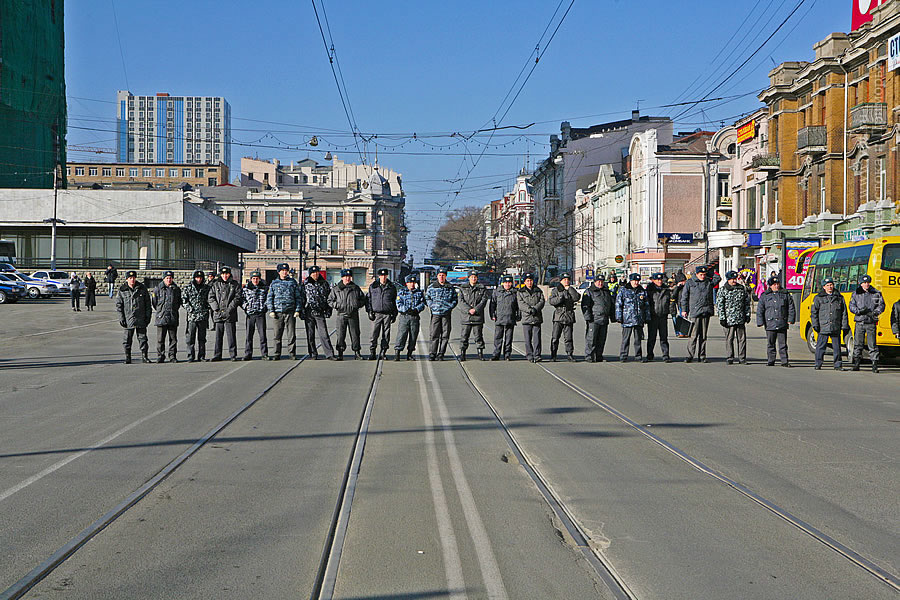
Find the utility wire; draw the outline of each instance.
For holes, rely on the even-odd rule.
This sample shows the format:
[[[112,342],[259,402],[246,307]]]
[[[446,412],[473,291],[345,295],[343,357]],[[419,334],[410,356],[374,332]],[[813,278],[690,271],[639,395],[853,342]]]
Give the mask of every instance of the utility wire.
[[[122,64],[126,87],[127,90],[130,87],[128,81],[126,65],[121,39],[117,17],[115,5],[115,0],[110,0],[112,8],[118,43]]]

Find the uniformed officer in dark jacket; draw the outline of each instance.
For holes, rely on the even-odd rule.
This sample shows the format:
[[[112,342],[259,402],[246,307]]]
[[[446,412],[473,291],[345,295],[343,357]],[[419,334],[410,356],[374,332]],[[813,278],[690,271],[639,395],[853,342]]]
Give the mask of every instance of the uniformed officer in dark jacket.
[[[252,360],[254,334],[258,335],[262,359],[272,360],[268,353],[266,321],[266,308],[267,286],[261,276],[261,272],[257,270],[251,273],[250,280],[242,289],[243,299],[243,305],[246,315],[246,329],[245,348],[243,360],[248,361]]]
[[[405,280],[405,288],[399,290],[396,301],[398,312],[398,328],[395,348],[396,354],[395,361],[399,361],[402,350],[407,347],[406,361],[415,360],[413,356],[420,327],[420,313],[426,308],[425,297],[422,291],[418,289],[416,276],[410,273]]]
[[[125,364],[131,364],[131,348],[133,338],[136,332],[143,363],[149,363],[147,328],[151,320],[151,314],[152,310],[150,294],[142,283],[137,282],[137,274],[134,270],[126,272],[126,282],[117,290],[115,303],[120,325],[124,329],[123,342],[125,353]]]
[[[896,338],[900,341],[900,300],[897,300],[892,307],[891,311],[890,322],[892,331]]]
[[[472,270],[468,274],[468,282],[458,287],[459,305],[462,315],[462,327],[460,343],[460,360],[465,361],[470,335],[473,334],[478,358],[482,360],[485,343],[483,337],[483,327],[485,319],[484,312],[491,295],[484,285],[478,282],[478,273]]]
[[[821,369],[824,359],[824,355],[830,337],[834,358],[834,369],[842,371],[841,333],[848,335],[850,330],[846,303],[842,295],[836,291],[834,282],[831,277],[826,277],[823,281],[823,290],[814,297],[811,308],[810,315],[811,325],[818,336],[816,345],[815,364],[815,370]]]
[[[366,308],[370,319],[373,323],[373,330],[370,342],[370,360],[375,360],[380,339],[380,354],[383,359],[390,346],[390,336],[391,324],[396,320],[397,314],[396,300],[397,294],[396,286],[389,280],[390,270],[383,268],[378,270],[378,279],[372,282],[366,295]]]
[[[238,308],[243,302],[241,287],[237,281],[233,279],[230,267],[225,266],[220,269],[220,275],[211,283],[208,301],[215,326],[215,343],[213,356],[211,362],[222,361],[223,340],[227,331],[229,353],[232,361],[237,361],[236,324],[238,317]]]
[[[332,310],[328,303],[328,297],[330,293],[330,287],[322,275],[319,267],[314,265],[309,268],[309,274],[303,285],[306,299],[305,323],[309,355],[314,359],[318,358],[316,338],[317,331],[319,341],[328,360],[334,360],[334,353],[329,334],[326,319],[331,316]]]
[[[357,361],[362,358],[361,353],[359,310],[366,306],[366,297],[359,286],[352,281],[352,269],[342,269],[341,274],[341,281],[332,287],[328,299],[328,304],[337,314],[338,329],[335,347],[338,361],[342,361],[344,351],[347,346],[346,342],[347,332],[349,331],[351,343],[351,348]]]
[[[885,310],[886,306],[881,292],[871,285],[871,278],[868,274],[861,276],[859,285],[856,290],[852,293],[848,308],[855,316],[853,362],[852,371],[859,371],[864,342],[867,346],[872,366],[872,373],[878,373],[878,365],[879,352],[876,340],[876,329],[879,317]]]
[[[182,298],[186,311],[186,343],[189,362],[204,361],[206,354],[206,335],[210,312],[208,303],[209,287],[205,282],[205,277],[202,270],[198,270],[193,273],[192,282],[183,290]]]
[[[155,288],[151,299],[152,305],[155,310],[155,318],[157,329],[157,363],[165,363],[166,351],[166,339],[168,336],[168,357],[170,362],[177,362],[177,332],[179,321],[179,311],[182,304],[182,298],[181,289],[174,282],[174,271],[165,271],[162,282]]]
[[[552,289],[549,302],[554,307],[553,320],[553,326],[550,346],[551,352],[551,360],[556,361],[557,353],[561,335],[564,340],[567,357],[570,362],[575,362],[574,354],[573,331],[575,320],[575,306],[579,300],[579,294],[570,283],[570,273],[561,273],[559,284]]]
[[[648,328],[646,359],[653,362],[656,343],[658,337],[664,362],[671,362],[669,350],[668,335],[668,323],[670,318],[672,301],[671,290],[664,282],[665,274],[659,272],[651,275],[651,280],[646,288],[650,314],[650,319],[647,324]]]
[[[687,281],[681,294],[682,316],[691,321],[690,338],[688,349],[688,357],[685,362],[689,363],[693,361],[695,354],[700,362],[708,362],[706,355],[706,347],[710,320],[714,313],[714,289],[721,279],[717,273],[709,279],[706,267],[702,266],[696,269],[694,277]]]
[[[622,340],[620,350],[620,362],[627,362],[629,350],[629,343],[633,338],[633,345],[635,358],[647,363],[647,358],[642,356],[643,325],[650,320],[650,312],[649,303],[646,291],[640,283],[640,274],[632,273],[629,277],[628,284],[619,289],[615,301],[615,312],[616,320],[622,324]]]
[[[513,276],[506,275],[501,278],[501,287],[494,290],[489,303],[489,314],[495,325],[494,347],[492,361],[498,361],[502,357],[507,361],[511,360],[512,344],[515,324],[521,319],[521,315],[517,300],[517,292],[513,288]]]
[[[760,295],[757,307],[757,326],[765,328],[767,341],[767,366],[774,366],[776,359],[776,346],[783,366],[789,366],[787,338],[788,326],[796,322],[796,310],[794,301],[789,293],[780,289],[780,282],[778,278],[773,276],[767,280],[767,290]]]
[[[605,279],[601,277],[596,279],[582,295],[581,306],[586,323],[585,350],[585,362],[603,362],[603,353],[607,337],[609,322],[615,319],[615,311],[613,297],[608,288]]]
[[[524,277],[524,285],[518,290],[517,300],[522,318],[523,331],[525,342],[526,360],[533,362],[540,362],[542,349],[541,336],[541,331],[543,319],[542,310],[545,304],[543,292],[535,285],[534,274],[528,273]]]

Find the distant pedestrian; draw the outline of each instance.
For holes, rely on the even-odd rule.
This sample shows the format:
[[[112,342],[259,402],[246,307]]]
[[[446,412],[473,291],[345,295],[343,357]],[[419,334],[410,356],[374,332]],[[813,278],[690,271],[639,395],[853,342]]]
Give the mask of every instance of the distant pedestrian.
[[[243,305],[246,316],[246,334],[243,361],[252,361],[254,336],[258,336],[261,355],[262,360],[271,360],[268,351],[266,315],[266,308],[267,288],[259,270],[251,272],[250,281],[242,287]]]
[[[107,292],[111,300],[113,298],[116,290],[115,285],[118,275],[117,269],[113,265],[109,265],[106,270],[104,277],[108,287]]]
[[[820,370],[824,361],[824,356],[830,338],[834,359],[834,370],[843,371],[842,364],[841,334],[849,335],[848,313],[846,303],[842,295],[835,290],[834,280],[830,277],[826,277],[823,281],[822,290],[813,299],[810,314],[811,325],[817,334],[817,340],[815,358],[815,369]]]
[[[726,283],[720,288],[717,296],[716,307],[720,323],[725,331],[726,355],[726,362],[729,366],[737,360],[740,364],[746,364],[746,325],[750,320],[751,304],[750,295],[746,287],[738,282],[738,273],[734,270],[726,272]]]
[[[782,366],[790,366],[788,353],[787,336],[788,326],[796,322],[796,311],[795,304],[789,293],[780,289],[780,280],[776,277],[771,277],[767,282],[767,289],[759,297],[757,308],[757,326],[765,328],[767,343],[767,366],[774,366],[777,357],[779,354]]]
[[[420,314],[426,306],[424,293],[418,288],[416,276],[411,274],[405,278],[405,287],[398,291],[396,302],[398,313],[398,327],[395,347],[396,355],[394,360],[398,362],[405,346],[407,350],[406,361],[415,360],[413,356],[420,327]]]
[[[430,334],[431,346],[428,360],[435,361],[443,361],[451,333],[452,311],[458,304],[458,296],[456,288],[447,282],[447,268],[441,267],[437,273],[437,281],[429,286],[425,292],[426,302],[431,312],[431,323]]]
[[[506,275],[501,278],[501,287],[494,290],[489,303],[489,313],[492,320],[495,324],[495,334],[492,361],[498,361],[501,357],[508,361],[511,360],[512,344],[515,325],[522,318],[517,301],[517,292],[513,288],[513,276]]]
[[[552,289],[549,301],[550,305],[554,307],[553,320],[553,326],[550,345],[551,355],[551,360],[556,361],[560,337],[564,342],[568,362],[575,362],[574,354],[573,331],[575,320],[575,306],[580,300],[579,294],[570,283],[571,278],[569,273],[561,273],[560,282]]]
[[[517,301],[522,317],[522,324],[525,343],[526,360],[536,363],[542,360],[541,354],[542,350],[541,331],[543,319],[542,310],[545,304],[545,299],[543,293],[535,284],[533,273],[527,273],[524,277],[524,285],[517,292]]]
[[[186,311],[186,343],[189,362],[203,361],[206,356],[206,336],[210,311],[208,300],[210,287],[205,283],[204,271],[198,270],[193,273],[192,282],[182,290],[182,298]]]
[[[390,270],[383,267],[377,271],[378,278],[370,284],[366,297],[366,309],[370,319],[373,323],[373,329],[370,344],[370,360],[374,360],[379,356],[384,359],[390,346],[390,336],[391,326],[397,317],[397,309],[396,305],[397,287],[389,280]],[[380,353],[376,353],[380,341]]]
[[[366,297],[359,286],[353,282],[351,269],[344,269],[340,271],[341,281],[331,288],[328,299],[329,306],[336,312],[338,329],[335,346],[338,361],[342,361],[344,352],[347,347],[346,340],[349,331],[351,348],[357,361],[362,359],[361,352],[359,310],[366,307]]]
[[[479,360],[484,360],[483,354],[485,346],[483,335],[483,328],[485,320],[485,310],[492,294],[478,280],[478,272],[470,271],[468,275],[468,282],[460,286],[458,290],[459,300],[459,306],[462,316],[462,326],[460,338],[460,360],[465,362],[470,335],[473,335],[477,353]]]
[[[135,271],[127,271],[125,283],[118,289],[115,301],[120,326],[124,329],[123,338],[126,365],[131,363],[131,351],[133,338],[136,333],[143,363],[149,363],[147,328],[151,320],[152,313],[151,298],[145,286],[137,281],[137,275]]]
[[[72,272],[70,277],[69,284],[71,303],[73,311],[81,311],[80,305],[81,291],[81,280],[74,271]]]
[[[314,265],[310,267],[308,276],[303,285],[306,299],[305,324],[309,356],[314,360],[318,358],[318,354],[316,338],[318,333],[319,342],[328,360],[334,360],[335,356],[328,329],[326,319],[332,315],[332,309],[328,304],[328,298],[330,291],[330,287],[322,275],[319,267]]]
[[[854,314],[855,328],[853,339],[853,371],[859,371],[862,355],[863,345],[866,344],[871,362],[873,373],[877,373],[879,353],[876,337],[876,328],[880,316],[885,310],[886,306],[881,292],[871,285],[871,277],[867,274],[861,277],[859,285],[852,294],[848,307],[850,312]]]
[[[281,263],[276,266],[278,277],[269,284],[266,301],[269,317],[275,321],[275,337],[274,360],[281,360],[282,342],[285,330],[288,336],[287,343],[290,360],[296,360],[296,320],[305,313],[306,299],[304,287],[297,282],[290,274],[290,269],[288,263]]]
[[[702,266],[696,269],[695,276],[686,282],[681,296],[682,316],[691,321],[690,338],[688,349],[688,356],[685,362],[691,363],[696,355],[700,362],[708,363],[706,351],[709,323],[714,311],[714,289],[721,279],[718,274],[714,274],[711,279],[707,277],[707,268]]]
[[[607,337],[609,322],[615,320],[615,310],[613,297],[608,288],[603,278],[597,278],[584,293],[581,300],[581,309],[586,322],[585,349],[585,362],[604,362],[603,354]]]
[[[85,306],[88,311],[92,311],[96,305],[96,294],[97,282],[91,272],[86,272],[83,283],[85,291]]]
[[[626,362],[629,354],[629,342],[633,341],[633,345],[635,358],[648,363],[648,358],[642,356],[643,325],[651,320],[651,313],[647,292],[640,283],[640,274],[632,273],[629,277],[628,285],[620,289],[616,297],[615,312],[616,319],[622,326],[622,338],[620,350],[620,362]]]
[[[671,289],[663,283],[666,274],[658,272],[651,275],[651,280],[646,288],[648,303],[650,310],[650,318],[647,324],[648,327],[646,361],[654,361],[656,342],[658,337],[663,359],[666,363],[671,362],[668,339],[668,323],[672,306]]]
[[[210,307],[215,328],[215,343],[213,356],[210,362],[217,362],[222,360],[223,346],[224,339],[227,333],[228,348],[231,361],[237,361],[236,325],[238,318],[238,307],[243,303],[243,298],[240,284],[232,276],[231,269],[224,265],[220,270],[220,275],[212,283],[208,297],[208,303]]]

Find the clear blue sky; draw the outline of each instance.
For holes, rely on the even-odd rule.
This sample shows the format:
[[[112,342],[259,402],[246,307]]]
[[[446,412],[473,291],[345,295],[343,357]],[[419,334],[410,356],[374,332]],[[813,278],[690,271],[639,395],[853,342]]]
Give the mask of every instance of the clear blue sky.
[[[697,100],[741,63],[789,13],[799,0],[745,0],[740,2],[626,1],[577,0],[501,126],[537,123],[525,131],[528,137],[494,136],[474,170],[472,166],[484,146],[459,137],[426,138],[425,143],[389,133],[458,132],[468,134],[488,123],[536,46],[557,7],[557,0],[422,2],[325,1],[328,22],[359,131],[378,134],[379,163],[402,172],[411,227],[410,245],[418,263],[447,206],[482,205],[500,195],[529,155],[546,155],[548,138],[564,119],[579,127],[627,117],[639,100],[642,114],[676,114],[675,109],[651,108],[678,100]],[[319,151],[352,144],[348,126],[310,2],[167,0],[146,3],[69,0],[66,4],[66,62],[70,123],[68,143],[114,148],[115,91],[225,96],[232,106],[233,139],[256,146],[232,146],[232,172],[238,172],[240,156],[251,155],[288,161],[310,156],[321,160],[322,154],[283,148],[305,144],[314,132],[320,137]],[[758,91],[767,85],[767,71],[784,60],[812,60],[812,44],[834,31],[849,31],[852,0],[807,0],[778,34],[735,76],[711,95],[715,97]],[[759,105],[753,94],[722,104],[713,101],[676,122],[678,130],[715,129]],[[335,150],[345,161],[357,160],[355,148]],[[548,39],[569,1],[565,0],[543,39]],[[70,160],[96,159],[98,155],[72,152]],[[472,173],[463,189],[448,182]],[[694,89],[684,90],[700,76]]]

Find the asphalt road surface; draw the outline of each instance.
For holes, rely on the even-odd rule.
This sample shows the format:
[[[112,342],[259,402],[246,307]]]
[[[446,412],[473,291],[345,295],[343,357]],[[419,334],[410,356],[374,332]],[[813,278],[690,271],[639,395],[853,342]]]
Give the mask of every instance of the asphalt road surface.
[[[618,362],[619,325],[611,325],[604,364],[583,363],[583,322],[575,327],[576,363],[548,362],[550,323],[544,323],[544,363],[526,363],[518,328],[511,363],[470,360],[430,362],[422,335],[414,361],[269,361],[122,365],[121,333],[111,301],[101,296],[96,312],[73,313],[62,299],[0,306],[0,598],[433,598],[721,598],[864,599],[897,598],[900,570],[899,367],[887,364],[880,374],[812,370],[812,359],[796,331],[789,336],[793,369],[765,366],[764,338],[754,326],[749,332],[749,366],[726,366],[722,332],[712,325],[708,364],[684,364],[686,340],[671,339],[674,363]],[[89,540],[39,578],[22,579],[87,529]],[[103,517],[148,483],[156,484],[113,519]],[[363,354],[368,351],[369,322],[363,315]],[[299,355],[307,354],[304,330],[298,326]],[[488,323],[485,334],[490,356],[494,329]],[[456,321],[451,344],[458,352]]]

